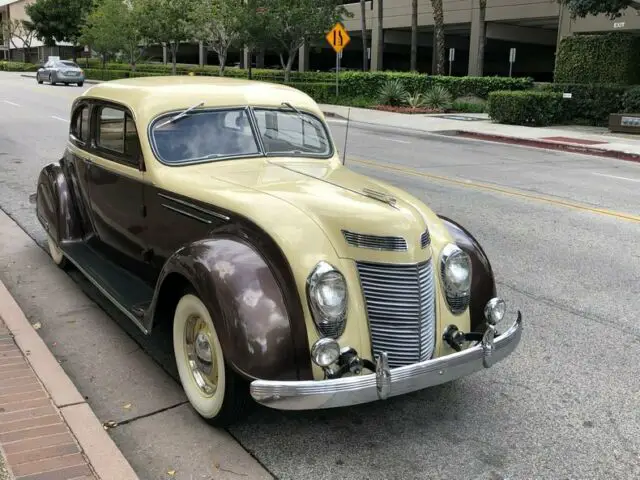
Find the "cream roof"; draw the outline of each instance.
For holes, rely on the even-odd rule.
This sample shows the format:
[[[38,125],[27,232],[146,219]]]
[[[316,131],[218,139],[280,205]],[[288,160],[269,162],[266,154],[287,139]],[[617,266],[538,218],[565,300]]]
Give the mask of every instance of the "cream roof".
[[[308,95],[296,89],[280,84],[225,77],[199,76],[152,76],[110,81],[98,84],[86,90],[79,98],[93,97],[113,101],[129,107],[138,121],[146,124],[159,114],[169,111],[185,109],[204,100],[204,107],[243,106],[257,106],[278,107],[287,101],[297,108],[308,110],[322,117],[319,107]]]

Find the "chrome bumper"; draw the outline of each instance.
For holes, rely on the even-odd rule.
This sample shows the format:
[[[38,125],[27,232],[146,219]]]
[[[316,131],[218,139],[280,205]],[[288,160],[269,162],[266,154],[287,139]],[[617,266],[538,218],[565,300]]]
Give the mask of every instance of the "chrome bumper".
[[[285,410],[299,410],[320,409],[355,405],[404,394],[451,381],[491,366],[508,356],[520,342],[522,327],[522,315],[518,310],[517,319],[507,331],[494,338],[494,328],[489,328],[478,345],[465,350],[427,361],[392,369],[387,368],[386,353],[376,359],[376,373],[335,379],[300,381],[282,381],[254,380],[250,386],[251,395],[256,402],[271,408]]]

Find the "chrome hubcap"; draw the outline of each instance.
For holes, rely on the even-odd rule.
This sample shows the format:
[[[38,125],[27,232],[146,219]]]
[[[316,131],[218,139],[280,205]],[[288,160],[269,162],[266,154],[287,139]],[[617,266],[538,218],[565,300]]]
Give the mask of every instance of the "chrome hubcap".
[[[218,379],[217,365],[215,361],[211,338],[211,333],[206,323],[198,316],[193,315],[186,321],[185,336],[185,349],[188,363],[192,378],[202,393],[207,396],[211,396],[216,392]]]

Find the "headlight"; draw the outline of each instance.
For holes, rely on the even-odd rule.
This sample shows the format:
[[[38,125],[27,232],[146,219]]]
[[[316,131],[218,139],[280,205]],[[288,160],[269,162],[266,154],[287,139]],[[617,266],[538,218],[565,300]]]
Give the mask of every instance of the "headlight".
[[[453,314],[460,314],[469,306],[470,297],[472,270],[471,260],[468,254],[454,244],[447,244],[442,251],[441,262],[441,275],[445,294],[449,308]]]
[[[327,262],[321,261],[314,269],[307,281],[307,294],[313,318],[321,334],[326,337],[337,338],[343,333],[346,321],[347,297],[347,291],[346,282],[342,274]]]

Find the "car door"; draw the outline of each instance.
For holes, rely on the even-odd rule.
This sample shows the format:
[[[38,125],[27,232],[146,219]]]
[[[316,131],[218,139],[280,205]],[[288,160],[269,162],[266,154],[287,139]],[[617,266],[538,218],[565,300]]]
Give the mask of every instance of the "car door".
[[[97,102],[92,110],[92,154],[88,163],[88,180],[91,209],[93,222],[99,247],[107,253],[108,257],[124,264],[123,266],[138,270],[144,263],[146,248],[143,239],[145,220],[144,189],[143,185],[144,177],[140,145],[136,125],[130,111],[125,106],[104,102]]]

